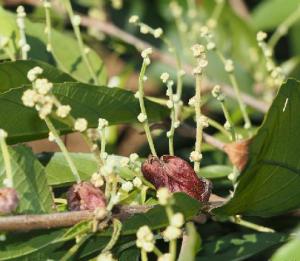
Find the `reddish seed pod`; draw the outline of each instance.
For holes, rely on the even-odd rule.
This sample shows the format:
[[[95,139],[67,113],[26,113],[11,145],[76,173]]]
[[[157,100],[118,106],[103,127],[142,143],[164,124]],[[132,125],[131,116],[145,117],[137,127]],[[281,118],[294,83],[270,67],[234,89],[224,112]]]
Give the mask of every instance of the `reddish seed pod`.
[[[147,161],[144,162],[142,166],[142,171],[145,178],[154,185],[157,189],[161,187],[166,187],[172,192],[184,192],[190,196],[202,202],[208,202],[212,189],[212,185],[210,181],[206,179],[198,177],[193,169],[189,163],[184,160],[180,158],[175,156],[165,155],[159,158],[154,156],[150,155]]]
[[[106,200],[104,194],[100,189],[95,187],[92,183],[88,182],[82,182],[78,184],[75,184],[68,190],[67,195],[68,206],[71,211],[90,210],[94,210],[97,208],[101,208],[106,206]]]
[[[17,193],[15,189],[11,188],[1,188],[0,191],[0,214],[7,214],[11,213],[16,210],[17,207],[19,202],[19,198]]]

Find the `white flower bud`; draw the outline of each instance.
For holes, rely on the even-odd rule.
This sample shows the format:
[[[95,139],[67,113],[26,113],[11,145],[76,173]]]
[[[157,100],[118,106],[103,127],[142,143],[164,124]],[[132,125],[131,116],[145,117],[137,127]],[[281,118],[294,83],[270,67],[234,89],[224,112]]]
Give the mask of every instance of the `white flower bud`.
[[[74,128],[76,131],[83,132],[87,129],[88,125],[88,124],[87,120],[83,118],[80,118],[76,120],[74,126]]]
[[[199,44],[196,44],[192,46],[191,49],[194,57],[198,58],[199,57],[205,52],[205,48],[204,46]]]
[[[140,113],[137,118],[139,122],[144,123],[147,119],[147,115],[143,113]]]
[[[79,26],[81,23],[81,17],[78,15],[74,15],[72,19],[72,22],[74,26]]]
[[[164,206],[167,205],[171,197],[171,193],[169,192],[168,188],[164,187],[157,189],[157,196],[159,203],[159,204]]]
[[[132,15],[129,19],[129,23],[135,24],[139,21],[139,17],[136,15]]]
[[[265,32],[261,31],[259,31],[256,36],[257,41],[260,42],[264,41],[267,37],[267,34]]]
[[[169,78],[169,74],[166,72],[165,72],[161,74],[160,78],[164,84],[165,83],[167,82]]]
[[[141,54],[142,58],[144,58],[144,59],[148,57],[148,56],[152,54],[153,51],[152,48],[148,48],[144,50],[143,50]]]
[[[68,105],[63,105],[59,106],[56,112],[57,116],[62,118],[66,118],[70,112],[71,111],[71,107]]]
[[[178,213],[174,214],[171,218],[171,220],[170,225],[175,227],[180,228],[183,226],[184,222],[184,217],[182,213]]]
[[[232,60],[229,59],[225,61],[225,63],[224,67],[226,72],[230,73],[234,71],[234,65]]]
[[[158,28],[154,30],[153,34],[155,38],[159,38],[163,33],[163,32],[162,28]]]
[[[200,152],[196,151],[192,151],[190,154],[190,160],[193,162],[197,162],[201,161],[202,157],[202,154]]]
[[[132,182],[133,182],[133,184],[136,188],[140,188],[142,185],[142,181],[139,177],[135,177]]]
[[[140,156],[136,153],[133,153],[129,155],[129,159],[131,163],[133,163],[137,161],[139,157]]]
[[[181,235],[182,234],[181,229],[178,228],[173,226],[168,226],[164,232],[163,233],[163,237],[165,241],[169,241],[173,240],[178,239]]]
[[[102,130],[106,127],[108,126],[108,121],[106,119],[100,118],[98,120],[98,130]]]
[[[123,183],[121,187],[122,189],[123,190],[127,192],[129,192],[133,189],[133,185],[132,182],[128,181],[124,183]]]

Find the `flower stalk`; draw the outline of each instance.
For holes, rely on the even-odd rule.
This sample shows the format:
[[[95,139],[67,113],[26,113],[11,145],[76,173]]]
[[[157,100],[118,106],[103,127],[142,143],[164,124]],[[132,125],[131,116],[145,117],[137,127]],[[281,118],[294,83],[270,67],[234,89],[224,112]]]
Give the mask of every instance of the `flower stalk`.
[[[10,156],[7,144],[6,143],[7,133],[2,129],[0,129],[0,145],[4,162],[6,174],[6,178],[3,182],[5,186],[9,188],[13,188],[14,187],[13,180],[12,169],[11,165]]]
[[[71,4],[70,0],[64,0],[65,6],[66,9],[72,25],[79,47],[81,54],[83,60],[93,80],[94,84],[98,84],[98,80],[97,76],[92,67],[92,65],[89,58],[87,54],[87,48],[85,48],[81,34],[80,29],[81,18],[79,15],[75,15]]]
[[[144,80],[146,69],[150,62],[150,60],[148,56],[152,53],[152,49],[150,48],[151,49],[147,49],[142,52],[143,61],[139,77],[139,81],[138,96],[140,107],[141,112],[138,116],[138,119],[143,125],[146,135],[150,149],[151,153],[153,156],[157,156],[157,155],[154,144],[150,129],[148,120],[144,100]]]

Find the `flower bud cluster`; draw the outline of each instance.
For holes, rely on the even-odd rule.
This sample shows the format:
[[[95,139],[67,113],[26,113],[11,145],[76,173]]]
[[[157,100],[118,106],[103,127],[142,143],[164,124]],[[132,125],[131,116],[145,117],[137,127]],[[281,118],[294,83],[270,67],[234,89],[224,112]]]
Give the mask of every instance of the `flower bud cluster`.
[[[205,51],[205,46],[198,44],[196,44],[191,47],[191,48],[193,56],[197,59],[197,64],[195,68],[193,69],[193,73],[194,75],[198,75],[202,74],[204,68],[206,68],[208,64],[208,62]]]
[[[155,38],[160,38],[163,34],[163,29],[159,27],[155,29],[151,27],[144,23],[140,22],[140,20],[138,16],[136,15],[134,15],[129,18],[129,23],[139,26],[140,32],[143,34],[150,34]]]
[[[26,14],[25,10],[23,6],[18,6],[17,10],[17,20],[16,20],[20,35],[19,46],[21,48],[22,56],[23,59],[27,59],[27,53],[29,52],[30,48],[29,44],[27,43],[25,31],[25,20]]]

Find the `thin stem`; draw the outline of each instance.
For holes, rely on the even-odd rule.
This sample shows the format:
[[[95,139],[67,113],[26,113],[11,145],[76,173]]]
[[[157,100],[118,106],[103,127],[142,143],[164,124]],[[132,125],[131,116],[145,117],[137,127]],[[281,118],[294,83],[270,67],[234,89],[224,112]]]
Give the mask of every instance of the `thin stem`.
[[[255,224],[248,221],[246,221],[242,219],[238,216],[234,216],[229,218],[230,222],[255,230],[261,232],[269,233],[273,233],[276,231],[270,228]]]
[[[139,89],[138,87],[139,95],[139,101],[141,112],[142,113],[147,116],[147,114],[144,102],[144,78],[147,65],[144,58],[139,78]],[[152,155],[157,157],[157,154],[155,149],[153,140],[152,138],[148,120],[146,117],[146,119],[143,123],[143,125],[146,135],[150,149]]]
[[[203,131],[203,127],[200,121],[201,113],[201,75],[199,74],[196,75],[195,95],[195,107],[196,127],[196,136],[195,151],[200,154],[201,154],[202,137]],[[194,169],[196,173],[200,170],[200,161],[195,161],[194,164]]]
[[[110,240],[106,246],[101,252],[103,253],[111,250],[117,242],[120,236],[120,235],[122,228],[122,223],[117,219],[113,219],[113,230],[112,235]]]
[[[59,260],[62,261],[66,261],[70,260],[72,256],[76,254],[76,253],[86,240],[87,240],[94,234],[89,234],[81,236],[80,240],[75,245],[69,249],[69,251]]]
[[[74,17],[75,17],[70,0],[64,0],[66,9],[68,14],[71,21],[72,26],[78,43],[81,54],[81,55],[88,70],[95,84],[98,84],[98,80],[97,76],[94,71],[91,64],[90,60],[85,50],[85,48],[81,34],[80,30],[80,26],[78,24],[74,23]]]
[[[169,252],[171,255],[171,260],[175,261],[176,260],[177,250],[177,241],[175,238],[173,241],[172,239],[169,243]]]
[[[221,105],[224,115],[224,116],[226,120],[229,124],[230,126],[230,130],[232,138],[232,141],[236,141],[236,135],[234,125],[228,110],[227,111],[227,107],[225,105],[225,101],[221,101]]]
[[[45,32],[47,35],[47,50],[49,53],[52,49],[51,32],[51,15],[50,11],[51,3],[50,4],[49,0],[43,0],[45,12],[46,23]]]
[[[10,155],[8,150],[8,146],[7,145],[4,137],[0,137],[0,143],[3,157],[6,173],[6,177],[9,182],[8,183],[9,186],[7,187],[14,187],[13,184],[13,179],[11,163],[10,159]],[[2,131],[1,128],[0,131]]]
[[[174,155],[174,142],[175,124],[176,119],[175,106],[174,100],[172,87],[169,83],[168,87],[169,99],[172,103],[172,106],[170,114],[171,124],[171,126],[167,136],[168,136],[169,146],[169,153],[170,155]]]
[[[16,61],[16,59],[14,55],[10,50],[8,46],[7,47],[3,47],[3,49],[5,53],[10,59],[12,61]]]
[[[104,128],[100,131],[101,145],[100,152],[100,156],[103,162],[104,160],[105,162],[106,148],[106,139],[105,132],[106,128]]]
[[[229,138],[231,138],[231,134],[219,123],[211,118],[207,117],[209,125],[220,131],[220,132]]]
[[[217,3],[216,4],[213,10],[210,20],[214,21],[216,25],[222,12],[223,8],[225,4],[225,0],[222,1],[221,1]]]
[[[237,82],[234,72],[229,72],[229,79],[231,83],[237,99],[240,109],[242,113],[245,124],[245,128],[251,128],[251,122],[247,112],[245,104],[241,96],[240,89]],[[216,52],[225,67],[226,61],[226,60],[223,55],[220,51],[216,49]]]
[[[288,31],[290,27],[300,19],[300,6],[289,16],[278,26],[276,30],[272,35],[268,43],[268,44],[271,49],[275,49],[274,48],[282,36],[284,36]]]
[[[153,251],[154,253],[154,255],[155,253],[157,257],[163,256],[162,255],[162,253],[155,245]]]
[[[57,131],[51,121],[47,116],[44,120],[48,128],[54,136],[56,142],[63,154],[71,170],[73,175],[75,178],[77,183],[80,183],[81,181],[80,177],[74,163],[69,154],[65,145],[62,140],[61,140]]]
[[[145,250],[141,249],[141,261],[148,261],[147,252]]]

